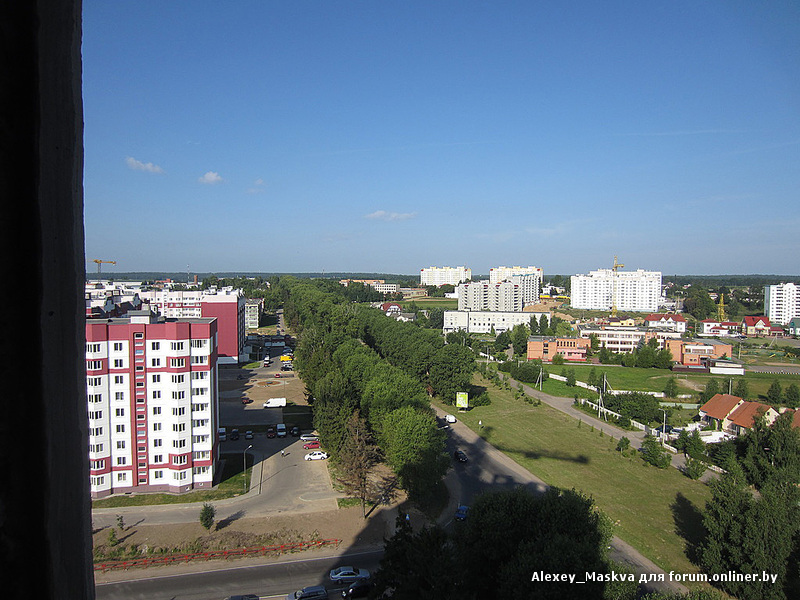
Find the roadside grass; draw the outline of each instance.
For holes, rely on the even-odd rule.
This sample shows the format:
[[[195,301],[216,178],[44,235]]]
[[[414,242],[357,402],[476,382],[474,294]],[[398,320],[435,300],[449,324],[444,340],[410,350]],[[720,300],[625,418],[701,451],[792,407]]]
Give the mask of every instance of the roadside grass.
[[[220,482],[214,489],[195,491],[182,494],[171,494],[165,493],[118,495],[92,501],[92,508],[109,508],[135,506],[148,506],[168,504],[201,503],[235,497],[243,494],[249,481],[250,473],[253,463],[252,455],[247,455],[248,473],[243,472],[243,452],[222,455],[225,459]]]
[[[624,456],[615,450],[617,441],[609,435],[546,405],[534,406],[514,397],[513,391],[501,390],[477,375],[476,384],[488,388],[492,403],[457,414],[460,420],[497,448],[550,485],[566,489],[575,489],[593,497],[598,506],[615,524],[615,533],[662,568],[682,573],[699,573],[687,556],[687,544],[695,543],[702,529],[700,513],[710,496],[710,491],[704,483],[691,480],[673,468],[661,470],[648,465],[637,456]],[[453,409],[437,402],[445,410]]]

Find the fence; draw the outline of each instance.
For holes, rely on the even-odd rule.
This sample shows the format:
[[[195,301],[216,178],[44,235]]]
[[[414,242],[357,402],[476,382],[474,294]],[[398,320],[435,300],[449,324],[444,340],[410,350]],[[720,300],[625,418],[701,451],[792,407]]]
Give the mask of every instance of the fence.
[[[104,571],[133,568],[143,568],[153,566],[166,566],[174,564],[185,563],[195,560],[208,560],[259,556],[273,553],[277,554],[301,551],[329,546],[338,546],[342,541],[338,539],[327,539],[315,541],[276,545],[225,550],[201,552],[188,554],[175,554],[152,557],[135,558],[124,560],[97,562],[94,566],[94,571]]]

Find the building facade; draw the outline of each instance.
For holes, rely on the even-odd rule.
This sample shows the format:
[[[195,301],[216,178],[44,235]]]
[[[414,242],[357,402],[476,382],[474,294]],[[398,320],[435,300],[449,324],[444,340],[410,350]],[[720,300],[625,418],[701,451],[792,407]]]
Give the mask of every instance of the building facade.
[[[455,286],[464,281],[468,281],[472,279],[472,273],[471,269],[463,266],[457,267],[433,267],[423,268],[420,271],[420,285],[427,286],[432,286],[451,285]]]
[[[457,287],[458,305],[458,311],[504,311],[508,312],[523,311],[522,291],[520,286],[509,281],[494,283],[486,281],[460,283]]]
[[[218,331],[218,359],[220,364],[236,364],[250,360],[245,351],[246,331],[245,312],[246,300],[241,290],[227,287],[218,290],[214,288],[200,291],[153,290],[140,292],[139,296],[143,303],[147,303],[156,313],[167,318],[216,318]]]
[[[527,347],[527,360],[535,360],[552,361],[554,356],[559,355],[568,361],[585,361],[591,344],[590,340],[586,338],[563,338],[543,336],[532,336],[528,338]]]
[[[443,334],[461,330],[470,333],[499,333],[510,330],[517,325],[523,324],[529,327],[532,317],[538,322],[542,315],[547,315],[548,322],[550,318],[550,312],[513,312],[491,311],[444,311]]]
[[[793,283],[783,283],[776,285],[764,286],[764,305],[766,316],[772,324],[787,325],[794,318],[800,317],[800,287]]]
[[[128,312],[127,318],[86,320],[86,376],[89,431],[90,486],[92,498],[118,493],[165,491],[176,493],[212,486],[218,457],[218,431],[217,322],[214,318],[177,319],[160,318],[150,310]]]
[[[600,269],[585,275],[572,275],[571,280],[571,306],[577,309],[609,311],[615,308],[620,311],[653,312],[657,310],[661,294],[662,272],[640,270],[628,272],[615,271],[611,269]]]

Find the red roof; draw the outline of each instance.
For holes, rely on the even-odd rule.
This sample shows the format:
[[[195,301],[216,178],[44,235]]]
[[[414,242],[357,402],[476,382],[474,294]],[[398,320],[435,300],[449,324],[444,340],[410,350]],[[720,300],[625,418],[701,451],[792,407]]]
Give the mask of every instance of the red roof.
[[[716,394],[702,406],[699,410],[707,414],[707,415],[720,421],[728,417],[731,412],[744,401],[742,398],[726,394]]]
[[[765,316],[744,316],[744,322],[746,326],[751,327],[758,325],[760,322],[763,326],[770,327],[771,325],[769,319]]]
[[[754,402],[744,402],[730,414],[729,418],[731,422],[741,427],[747,428],[751,428],[758,417],[766,413],[771,407],[762,403]]]

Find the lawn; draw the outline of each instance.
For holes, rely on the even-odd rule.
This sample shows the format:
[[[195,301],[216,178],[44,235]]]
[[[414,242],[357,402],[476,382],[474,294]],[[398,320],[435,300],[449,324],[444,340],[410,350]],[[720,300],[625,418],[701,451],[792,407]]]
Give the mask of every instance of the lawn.
[[[546,405],[532,406],[521,400],[515,400],[512,392],[500,390],[478,375],[475,384],[488,389],[492,402],[489,406],[475,408],[460,414],[460,419],[489,442],[550,485],[568,489],[573,488],[593,497],[598,505],[616,525],[614,532],[664,569],[684,573],[698,573],[685,554],[686,540],[695,537],[699,529],[699,512],[710,497],[710,491],[705,484],[691,480],[672,468],[661,470],[647,465],[638,457],[625,457],[615,450],[617,440]],[[684,531],[684,538],[675,532]],[[479,419],[483,424],[479,431]]]

